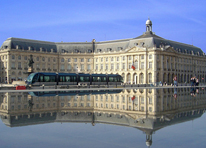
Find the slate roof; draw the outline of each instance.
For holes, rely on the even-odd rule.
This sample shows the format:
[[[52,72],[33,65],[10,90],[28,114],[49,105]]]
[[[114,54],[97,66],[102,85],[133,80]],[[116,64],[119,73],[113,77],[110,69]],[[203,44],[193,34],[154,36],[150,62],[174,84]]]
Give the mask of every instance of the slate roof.
[[[151,48],[155,47],[159,48],[164,47],[173,47],[173,49],[181,53],[193,54],[200,55],[204,55],[203,51],[199,48],[192,45],[177,42],[165,39],[156,35],[150,31],[148,31],[143,34],[135,38],[134,38],[119,40],[106,41],[98,42],[50,42],[34,40],[15,38],[8,38],[2,45],[0,49],[4,49],[7,48],[11,49],[28,50],[30,46],[33,50],[40,51],[40,47],[43,51],[51,52],[51,48],[52,49],[56,52],[67,53],[82,53],[105,52],[124,51],[133,47],[137,46]]]
[[[57,52],[57,50],[56,46],[54,42],[50,42],[34,40],[25,39],[17,38],[9,38],[2,44],[1,49],[5,48],[16,49],[18,45],[18,49],[20,50],[24,49],[22,50],[28,50],[30,46],[32,49],[33,50],[40,51],[40,49],[41,47],[43,51],[44,50],[48,52],[51,52],[51,48],[52,50],[53,48],[54,52]]]

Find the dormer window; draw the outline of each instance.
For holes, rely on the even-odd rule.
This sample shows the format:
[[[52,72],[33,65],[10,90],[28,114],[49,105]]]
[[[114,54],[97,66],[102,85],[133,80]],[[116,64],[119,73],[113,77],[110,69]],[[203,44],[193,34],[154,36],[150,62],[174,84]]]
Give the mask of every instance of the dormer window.
[[[55,49],[53,49],[53,52],[56,53],[58,51]]]
[[[112,48],[107,48],[107,51],[112,51]]]
[[[74,52],[77,53],[80,51],[77,49],[75,49]]]
[[[97,49],[97,52],[101,52],[101,49]]]
[[[46,52],[46,49],[44,48],[42,48],[42,52]]]
[[[9,46],[4,46],[4,49],[7,49],[8,47]]]
[[[116,50],[120,51],[124,48],[120,47],[117,47],[119,48]]]
[[[61,52],[64,53],[65,53],[65,49],[61,49]]]
[[[16,49],[22,49],[20,45],[16,45]]]
[[[31,46],[30,46],[28,48],[30,51],[34,51],[34,48]]]
[[[47,49],[47,52],[51,52],[51,49]]]
[[[87,50],[88,53],[92,53],[92,50],[90,49]]]
[[[140,42],[140,45],[143,46],[144,46],[145,43],[144,42]]]

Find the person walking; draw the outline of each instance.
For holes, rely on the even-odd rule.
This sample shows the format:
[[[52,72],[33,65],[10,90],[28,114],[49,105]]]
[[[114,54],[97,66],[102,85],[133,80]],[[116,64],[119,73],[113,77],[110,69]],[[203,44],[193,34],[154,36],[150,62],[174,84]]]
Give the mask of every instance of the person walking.
[[[198,86],[199,85],[199,81],[197,77],[196,80],[195,86]]]
[[[177,86],[177,76],[175,75],[174,79],[173,77],[174,85],[175,86]]]
[[[191,77],[190,83],[191,81],[191,86],[194,86],[194,77]]]

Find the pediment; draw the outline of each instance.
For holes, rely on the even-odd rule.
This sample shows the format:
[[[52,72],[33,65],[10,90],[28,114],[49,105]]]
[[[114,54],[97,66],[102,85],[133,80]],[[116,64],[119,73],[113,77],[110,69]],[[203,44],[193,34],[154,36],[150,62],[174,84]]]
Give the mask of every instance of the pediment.
[[[177,52],[172,48],[174,47],[169,47],[165,49],[164,50],[164,51],[173,53]]]
[[[142,48],[138,47],[134,46],[136,47],[133,47],[125,51],[131,53],[132,52],[145,51],[146,49],[147,48]]]

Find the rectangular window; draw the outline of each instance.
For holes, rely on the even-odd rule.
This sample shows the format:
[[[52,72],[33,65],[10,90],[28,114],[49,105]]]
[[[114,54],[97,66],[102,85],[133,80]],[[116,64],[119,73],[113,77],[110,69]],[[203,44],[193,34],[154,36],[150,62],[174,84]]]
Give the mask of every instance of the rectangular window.
[[[108,70],[108,65],[107,63],[105,69]]]
[[[88,62],[92,62],[91,61],[90,57],[89,59],[87,59]]]
[[[18,62],[18,68],[21,68],[21,62]]]
[[[152,69],[152,62],[149,62],[149,69]]]
[[[152,73],[149,73],[149,83],[152,83]]]
[[[141,69],[144,69],[144,62],[141,62]]]
[[[68,68],[68,70],[71,70],[71,65],[69,63]]]
[[[15,68],[16,66],[15,67],[15,62],[12,62],[11,68]]]
[[[68,58],[68,62],[71,62],[71,60],[72,59]]]
[[[144,97],[141,97],[141,104],[144,104]]]
[[[76,65],[75,63],[73,69],[76,70],[78,69],[77,63]]]
[[[141,55],[141,59],[144,59],[144,55]]]
[[[81,64],[81,69],[83,72],[84,68],[84,64]]]
[[[149,104],[152,104],[152,97],[149,97]]]
[[[152,54],[150,54],[149,57],[149,59],[152,59]]]
[[[125,63],[122,64],[122,69],[125,69]]]
[[[91,70],[91,65],[89,63],[87,66],[87,70]]]
[[[111,70],[114,70],[114,64],[112,62],[111,66]]]
[[[77,62],[77,58],[74,58],[74,62]]]
[[[98,64],[96,64],[96,70],[98,70]]]
[[[61,64],[61,70],[64,70],[64,64]]]
[[[132,65],[132,63],[129,63],[128,68],[131,69]]]
[[[81,62],[84,62],[84,60],[85,59],[81,58]]]

